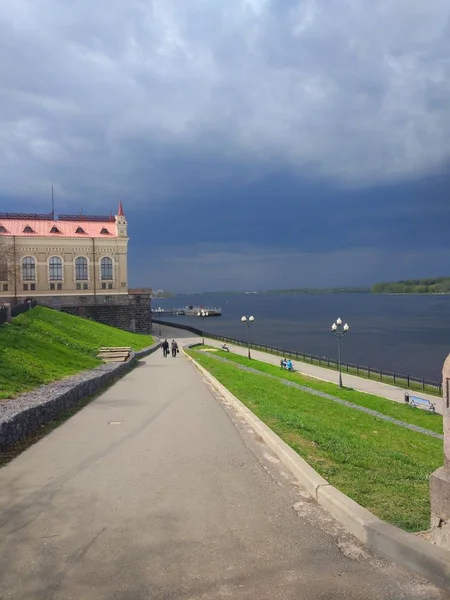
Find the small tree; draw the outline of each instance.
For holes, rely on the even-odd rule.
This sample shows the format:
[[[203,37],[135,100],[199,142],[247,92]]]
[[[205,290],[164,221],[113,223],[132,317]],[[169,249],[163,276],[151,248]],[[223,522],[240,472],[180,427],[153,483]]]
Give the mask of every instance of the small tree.
[[[20,278],[20,264],[17,250],[14,238],[10,236],[0,236],[0,282],[8,284],[8,291],[14,298],[14,304],[17,300]]]

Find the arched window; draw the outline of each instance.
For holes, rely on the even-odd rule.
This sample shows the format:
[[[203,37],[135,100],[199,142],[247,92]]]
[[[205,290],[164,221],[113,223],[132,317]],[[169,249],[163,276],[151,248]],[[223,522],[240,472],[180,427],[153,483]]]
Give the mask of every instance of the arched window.
[[[62,281],[63,278],[62,273],[62,259],[58,257],[51,257],[49,260],[49,277],[50,281]]]
[[[75,261],[75,277],[76,281],[88,281],[88,260],[84,257],[78,257]]]
[[[22,260],[22,277],[23,281],[35,281],[36,277],[36,268],[35,259],[32,257],[24,257]]]
[[[101,280],[109,280],[109,281],[113,280],[113,263],[111,258],[109,257],[103,257],[100,262],[101,272]]]

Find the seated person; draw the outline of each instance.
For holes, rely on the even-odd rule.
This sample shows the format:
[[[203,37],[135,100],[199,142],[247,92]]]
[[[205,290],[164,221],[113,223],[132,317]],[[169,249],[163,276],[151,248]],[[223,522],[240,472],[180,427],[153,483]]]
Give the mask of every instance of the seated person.
[[[292,371],[293,371],[293,364],[291,360],[289,360],[291,359],[287,360],[286,365],[286,369]]]
[[[224,343],[221,348],[223,351],[228,352],[229,352],[229,349],[227,345],[225,344],[227,343]]]
[[[287,361],[286,358],[283,358],[280,362],[281,369],[282,368],[286,368]]]

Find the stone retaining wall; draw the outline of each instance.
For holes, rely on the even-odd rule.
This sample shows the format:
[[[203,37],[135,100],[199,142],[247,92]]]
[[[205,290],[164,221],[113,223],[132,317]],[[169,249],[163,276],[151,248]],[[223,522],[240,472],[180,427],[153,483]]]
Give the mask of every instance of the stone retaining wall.
[[[75,316],[87,318],[100,323],[128,331],[146,334],[151,333],[152,325],[150,305],[150,301],[137,296],[128,299],[128,303],[118,303],[90,305],[64,306],[60,308],[61,311]]]
[[[98,392],[115,379],[122,376],[134,366],[138,360],[152,353],[159,347],[161,343],[156,343],[150,347],[132,354],[127,362],[103,364],[95,368],[38,388],[11,400],[0,403],[0,451],[15,443],[54,419],[63,412],[71,408],[84,399]]]

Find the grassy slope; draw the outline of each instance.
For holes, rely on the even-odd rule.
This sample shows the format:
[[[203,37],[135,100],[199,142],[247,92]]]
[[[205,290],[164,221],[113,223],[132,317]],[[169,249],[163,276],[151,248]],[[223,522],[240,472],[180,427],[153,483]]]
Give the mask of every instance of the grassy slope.
[[[328,400],[288,387],[277,381],[268,379],[260,375],[242,372],[232,365],[225,364],[194,350],[191,354],[234,394],[243,402],[322,475],[333,485],[381,518],[408,531],[426,530],[429,526],[429,474],[442,464],[443,456],[442,441],[400,427]]]
[[[348,388],[340,388],[335,384],[321,381],[296,372],[291,373],[276,366],[260,361],[254,360],[237,354],[214,351],[214,355],[218,355],[232,361],[275,376],[298,383],[329,394],[353,403],[379,412],[410,424],[417,425],[438,433],[443,434],[443,420],[441,415],[422,410],[378,396],[369,394]]]
[[[96,366],[102,362],[96,358],[100,346],[130,346],[137,351],[154,343],[151,336],[130,333],[91,321],[42,307],[37,307],[14,319],[11,324],[0,325],[0,399],[10,398],[33,388]]]

